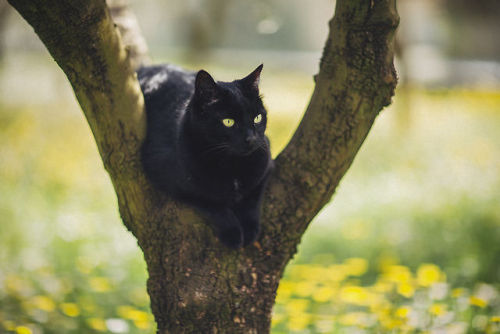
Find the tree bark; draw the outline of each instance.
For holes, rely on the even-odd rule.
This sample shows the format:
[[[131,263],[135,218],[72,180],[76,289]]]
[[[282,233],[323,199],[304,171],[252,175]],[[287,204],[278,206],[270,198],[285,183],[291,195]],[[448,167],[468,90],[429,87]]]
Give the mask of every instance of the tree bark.
[[[0,2],[0,62],[3,61],[5,53],[5,30],[11,8],[6,2]]]
[[[257,242],[243,249],[233,251],[221,245],[207,226],[190,208],[154,190],[143,175],[138,152],[145,134],[143,99],[136,78],[133,63],[112,20],[108,9],[103,0],[8,0],[33,27],[71,83],[94,136],[105,167],[110,176],[117,195],[120,212],[125,225],[135,236],[146,260],[149,276],[147,287],[159,333],[265,333],[270,331],[271,312],[280,278],[287,263],[295,253],[301,237],[312,219],[331,198],[338,183],[348,169],[380,110],[390,102],[397,81],[393,63],[393,36],[399,21],[394,0],[337,0],[335,17],[330,21],[330,29],[311,101],[297,130],[287,147],[277,156],[275,168],[266,191],[262,212],[262,230]]]
[[[133,69],[138,69],[140,66],[149,64],[150,62],[148,47],[140,29],[139,24],[135,15],[128,6],[126,0],[105,0],[109,8],[112,19],[119,31]]]

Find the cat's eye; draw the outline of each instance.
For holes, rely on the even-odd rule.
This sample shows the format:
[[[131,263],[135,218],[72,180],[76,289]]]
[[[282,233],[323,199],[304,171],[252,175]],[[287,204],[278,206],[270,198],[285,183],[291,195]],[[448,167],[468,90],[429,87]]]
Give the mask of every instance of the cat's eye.
[[[254,119],[254,123],[256,124],[259,124],[262,120],[262,114],[258,114]]]
[[[227,127],[232,127],[234,125],[235,121],[233,119],[227,118],[222,120],[223,125]]]

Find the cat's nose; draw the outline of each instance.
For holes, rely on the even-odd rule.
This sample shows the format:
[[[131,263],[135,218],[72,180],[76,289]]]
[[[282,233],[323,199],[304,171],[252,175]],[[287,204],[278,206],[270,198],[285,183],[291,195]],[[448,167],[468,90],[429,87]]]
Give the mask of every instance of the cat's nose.
[[[249,146],[254,147],[256,145],[257,139],[256,135],[252,133],[250,135],[249,133],[245,139],[246,142]]]

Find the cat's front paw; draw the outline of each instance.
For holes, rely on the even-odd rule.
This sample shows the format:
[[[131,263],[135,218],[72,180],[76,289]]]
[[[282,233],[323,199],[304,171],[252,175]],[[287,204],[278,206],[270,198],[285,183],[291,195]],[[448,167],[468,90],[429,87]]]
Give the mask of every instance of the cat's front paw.
[[[219,229],[218,236],[220,241],[227,246],[234,249],[237,249],[242,247],[244,243],[244,238],[242,229],[238,226],[232,226],[230,227],[224,228],[220,230]]]
[[[243,233],[244,235],[243,246],[246,246],[254,242],[257,238],[260,231],[260,225],[258,221],[254,221],[250,222],[247,221],[243,226]]]

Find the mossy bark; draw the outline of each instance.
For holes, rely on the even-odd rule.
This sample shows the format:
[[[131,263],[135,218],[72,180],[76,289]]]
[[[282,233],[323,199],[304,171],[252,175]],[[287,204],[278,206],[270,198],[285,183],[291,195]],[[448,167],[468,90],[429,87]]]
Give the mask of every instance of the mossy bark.
[[[94,136],[105,167],[110,176],[117,194],[120,212],[125,225],[135,236],[146,260],[149,276],[147,287],[159,333],[265,333],[270,331],[271,312],[280,278],[286,265],[293,255],[310,221],[331,198],[338,183],[348,169],[380,110],[390,103],[397,80],[393,65],[393,36],[399,21],[394,0],[337,0],[335,17],[330,21],[330,28],[312,98],[303,118],[291,141],[276,159],[276,166],[266,191],[262,213],[262,231],[257,242],[241,250],[231,250],[220,244],[207,226],[190,208],[154,190],[143,175],[138,152],[145,133],[143,101],[130,58],[103,0],[8,0],[33,27],[71,83]]]

